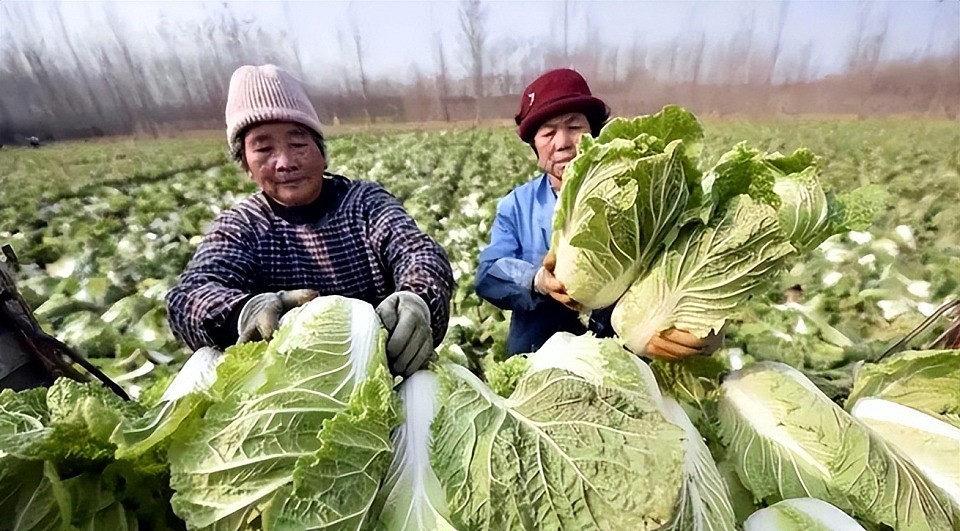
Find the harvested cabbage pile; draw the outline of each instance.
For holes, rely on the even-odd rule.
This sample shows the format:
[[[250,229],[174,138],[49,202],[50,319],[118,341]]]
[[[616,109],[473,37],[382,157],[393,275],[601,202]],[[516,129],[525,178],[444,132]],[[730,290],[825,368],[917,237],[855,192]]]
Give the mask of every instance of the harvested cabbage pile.
[[[132,528],[465,530],[470,529],[642,529],[705,530],[762,529],[791,522],[795,529],[886,525],[898,529],[952,529],[960,525],[955,474],[957,427],[925,411],[933,394],[924,391],[957,375],[960,351],[909,353],[860,369],[852,415],[832,402],[805,375],[781,363],[753,363],[727,374],[722,385],[696,408],[656,379],[663,375],[612,339],[557,333],[537,352],[490,365],[484,379],[446,357],[399,383],[387,373],[383,330],[369,304],[339,297],[322,297],[289,314],[273,341],[230,348],[220,358],[200,350],[191,379],[172,383],[165,401],[151,407],[123,402],[100,386],[60,380],[50,389],[0,393],[0,504],[17,529],[128,529]],[[937,403],[955,408],[960,402],[947,392]],[[708,401],[715,401],[715,417],[702,416]]]
[[[202,361],[192,379],[192,388],[168,395],[173,399],[148,409],[136,403],[125,403],[99,386],[60,379],[52,388],[0,393],[0,498],[6,518],[13,518],[17,529],[45,528],[123,529],[139,525],[147,528],[288,529],[361,526],[391,458],[390,431],[399,423],[397,403],[385,357],[385,333],[372,306],[362,301],[327,296],[289,313],[273,341],[232,347],[219,359],[201,353]]]

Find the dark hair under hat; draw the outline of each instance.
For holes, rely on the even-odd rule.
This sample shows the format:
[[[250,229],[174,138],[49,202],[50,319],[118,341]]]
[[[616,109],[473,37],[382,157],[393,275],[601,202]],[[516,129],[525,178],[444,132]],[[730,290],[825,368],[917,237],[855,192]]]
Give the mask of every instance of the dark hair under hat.
[[[601,100],[593,96],[584,78],[576,71],[569,69],[555,69],[542,74],[525,89],[521,97],[520,110],[515,117],[519,136],[525,142],[531,142],[540,126],[547,121],[558,115],[577,112],[584,114],[589,122],[594,135],[598,134],[600,129],[609,115],[609,107]]]

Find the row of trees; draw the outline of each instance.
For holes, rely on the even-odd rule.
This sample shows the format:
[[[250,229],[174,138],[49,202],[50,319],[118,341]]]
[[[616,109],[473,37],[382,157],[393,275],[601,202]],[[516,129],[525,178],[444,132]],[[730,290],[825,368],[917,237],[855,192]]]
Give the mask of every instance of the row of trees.
[[[757,43],[754,19],[747,19],[722,47],[708,42],[703,34],[652,50],[636,40],[631,47],[602,45],[598,28],[586,20],[583,44],[571,45],[569,3],[564,0],[559,34],[554,42],[537,42],[520,38],[491,39],[486,5],[480,0],[460,0],[457,43],[446,43],[439,32],[434,35],[434,52],[425,64],[412,64],[406,81],[370,76],[363,36],[355,21],[337,32],[343,58],[335,82],[311,87],[323,121],[408,121],[507,118],[515,111],[516,97],[533,76],[551,67],[570,66],[580,70],[620,114],[647,112],[668,101],[676,101],[700,112],[798,113],[803,112],[931,112],[955,116],[960,98],[960,56],[891,65],[880,61],[887,31],[861,25],[850,48],[846,74],[837,79],[815,79],[810,46],[788,54],[783,47],[784,8],[764,47]],[[148,47],[131,45],[136,41],[111,3],[104,3],[98,38],[75,43],[61,9],[48,12],[60,35],[38,36],[27,29],[39,27],[43,12],[3,5],[6,26],[25,30],[6,32],[0,57],[0,141],[18,142],[31,135],[60,138],[138,132],[157,135],[168,129],[220,127],[229,74],[240,64],[271,62],[285,66],[304,79],[304,65],[294,38],[282,31],[265,31],[255,20],[238,17],[225,3],[195,23],[161,20]]]

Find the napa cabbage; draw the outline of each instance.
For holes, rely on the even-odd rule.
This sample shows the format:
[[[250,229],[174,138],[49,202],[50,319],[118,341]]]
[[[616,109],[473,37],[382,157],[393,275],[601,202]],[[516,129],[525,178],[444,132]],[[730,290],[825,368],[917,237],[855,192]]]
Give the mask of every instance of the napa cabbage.
[[[322,297],[288,313],[271,343],[249,343],[228,348],[223,354],[209,350],[199,351],[153,409],[124,401],[99,384],[58,380],[52,388],[0,393],[0,510],[21,529],[77,528],[88,529],[164,528],[269,529],[360,528],[371,524],[373,502],[392,455],[391,432],[399,423],[397,403],[385,357],[385,333],[373,307],[361,301],[339,297]]]
[[[956,503],[960,505],[960,429],[935,417],[897,403],[877,398],[865,398],[856,402],[851,411],[852,416],[865,424],[885,441],[910,458],[921,472],[930,482],[944,490]]]
[[[829,503],[813,498],[794,498],[779,502],[752,514],[744,523],[744,531],[766,531],[770,530],[789,531],[865,531],[863,527],[847,514]]]
[[[138,403],[124,401],[99,383],[83,383],[61,378],[49,388],[37,388],[16,393],[9,389],[0,393],[0,512],[11,529],[125,529],[141,525],[151,528],[168,528],[171,522],[165,501],[170,495],[165,467],[157,454],[150,454],[136,460],[115,460],[111,435],[127,418],[136,418],[145,412]]]
[[[650,368],[613,340],[558,333],[522,363],[513,363],[509,373],[524,369],[507,397],[500,395],[464,367],[446,363],[438,368],[437,412],[431,426],[430,463],[443,491],[452,524],[459,529],[556,529],[658,529],[733,530],[735,523],[726,488],[701,438],[677,402],[661,395]]]
[[[687,221],[648,264],[642,264],[637,278],[617,303],[612,315],[613,328],[633,352],[643,354],[648,341],[655,334],[672,327],[688,331],[700,338],[719,331],[728,319],[736,315],[738,308],[763,289],[783,271],[788,260],[813,249],[832,235],[867,226],[887,197],[884,191],[874,187],[860,188],[841,197],[824,191],[820,184],[817,158],[803,147],[786,157],[778,153],[767,154],[741,143],[725,154],[705,173],[701,182],[703,201],[690,201],[681,220]]]
[[[960,350],[932,350],[928,351],[908,351],[896,354],[878,363],[860,364],[855,372],[853,386],[847,401],[847,410],[852,409],[861,398],[869,397],[882,398],[940,418],[960,429]]]
[[[897,529],[926,530],[952,529],[960,525],[960,506],[944,491],[928,480],[908,456],[886,442],[835,404],[799,371],[780,363],[760,362],[734,372],[725,379],[718,407],[720,434],[742,482],[756,498],[772,503],[788,498],[812,497],[828,502],[864,521]]]
[[[686,141],[698,142],[703,132],[691,114],[672,107],[669,113],[633,120],[615,119],[605,126],[596,140],[584,135],[578,147],[578,154],[566,170],[554,216],[551,248],[557,256],[555,275],[566,286],[568,294],[588,310],[611,306],[627,289],[675,230],[678,222],[686,212],[691,196],[698,196],[700,174],[687,153]],[[675,121],[678,127],[671,128],[670,123]]]
[[[168,451],[172,487],[176,492],[171,501],[174,511],[192,527],[215,526],[219,529],[242,529],[259,519],[265,527],[314,528],[335,525],[357,527],[365,520],[391,455],[390,433],[398,418],[385,356],[385,334],[372,306],[364,302],[340,297],[322,297],[290,312],[261,356],[226,359],[217,369],[217,380],[209,391],[220,398],[199,415],[193,416],[177,428]]]
[[[793,246],[781,239],[774,209],[743,194],[731,200],[723,216],[711,225],[690,224],[642,278],[634,283],[616,306],[611,317],[613,328],[632,352],[641,353],[654,334],[671,327],[688,331],[699,337],[705,337],[712,331],[719,330],[727,319],[752,295],[758,292],[780,268],[785,258],[793,252]]]

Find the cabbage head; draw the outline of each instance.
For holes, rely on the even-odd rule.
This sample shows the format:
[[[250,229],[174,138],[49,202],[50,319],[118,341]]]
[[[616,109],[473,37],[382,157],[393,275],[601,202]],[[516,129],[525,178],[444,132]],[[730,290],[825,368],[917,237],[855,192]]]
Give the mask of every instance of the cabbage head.
[[[928,480],[908,456],[889,444],[834,403],[808,379],[797,370],[780,363],[760,362],[734,372],[725,379],[718,407],[720,434],[742,482],[756,498],[771,503],[790,498],[813,497],[830,503],[859,519],[874,525],[885,525],[895,529],[928,530],[956,529],[960,522],[960,506],[944,491]]]
[[[233,356],[229,349],[208,392],[217,399],[200,414],[192,416],[175,430],[168,452],[174,495],[171,501],[174,512],[192,528],[246,529],[256,522],[269,529],[300,529],[338,526],[357,528],[364,522],[391,457],[390,432],[399,420],[385,356],[385,333],[372,306],[362,301],[340,297],[322,297],[288,313],[275,336],[259,356]]]
[[[616,306],[611,317],[613,328],[631,351],[642,355],[648,341],[658,332],[673,327],[688,331],[699,337],[705,337],[712,331],[719,330],[731,315],[779,271],[784,259],[793,252],[793,247],[781,238],[775,212],[772,207],[755,201],[746,194],[732,198],[722,217],[711,225],[688,224],[674,243],[658,257],[657,262],[633,284]]]
[[[672,234],[688,208],[688,202],[699,187],[699,173],[687,153],[685,138],[696,139],[703,134],[695,120],[680,130],[672,131],[652,122],[614,120],[603,129],[598,141],[586,136],[581,139],[577,156],[566,170],[554,216],[551,248],[556,254],[557,263],[555,275],[566,286],[568,294],[588,310],[611,306],[626,290]],[[646,128],[655,133],[680,137],[668,140],[642,130]]]
[[[766,531],[770,530],[787,531],[865,531],[863,527],[847,514],[827,502],[813,498],[795,498],[782,501],[753,513],[744,523],[744,531]]]
[[[526,368],[507,397],[498,394],[462,366],[444,365],[439,368],[438,408],[431,430],[431,465],[443,489],[451,520],[456,529],[651,529],[733,530],[735,524],[726,491],[708,452],[679,405],[661,396],[650,368],[612,340],[558,333],[527,359]]]

